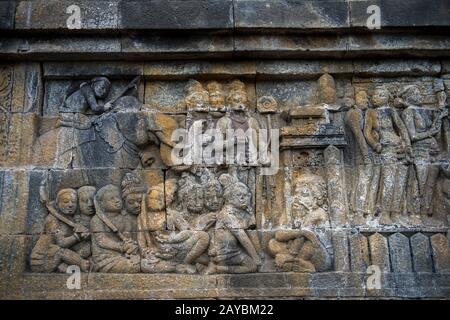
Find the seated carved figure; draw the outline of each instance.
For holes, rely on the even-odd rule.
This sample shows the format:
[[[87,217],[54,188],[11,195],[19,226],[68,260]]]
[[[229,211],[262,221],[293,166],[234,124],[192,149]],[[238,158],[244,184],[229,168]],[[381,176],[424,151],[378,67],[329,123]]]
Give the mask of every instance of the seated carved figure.
[[[305,230],[280,230],[275,233],[275,237],[269,241],[268,248],[269,253],[275,258],[275,265],[280,271],[287,272],[309,272],[324,271],[328,269],[330,265],[330,258],[324,246],[313,232]]]
[[[292,206],[292,211],[294,227],[298,228],[301,227],[329,227],[329,220],[326,208],[326,184],[320,176],[308,173],[300,176],[294,186],[294,192]]]
[[[74,220],[79,223],[87,229],[90,229],[90,222],[95,213],[94,199],[96,191],[96,188],[92,186],[84,186],[77,189],[78,196],[78,200],[79,214],[76,215]],[[91,256],[91,240],[89,235],[89,237],[78,243],[73,246],[73,249],[80,254],[80,256],[86,259]]]
[[[224,188],[224,195],[225,203],[217,216],[215,228],[208,253],[210,257],[210,262],[205,272],[206,274],[223,273],[249,273],[257,271],[257,266],[261,264],[261,259],[247,233],[246,230],[255,226],[255,218],[252,213],[248,211],[250,204],[250,191],[246,185],[240,182],[237,178],[227,174],[222,174],[219,179]]]
[[[96,215],[91,219],[92,242],[92,256],[93,260],[96,264],[96,271],[100,272],[119,273],[135,273],[140,272],[140,257],[138,253],[138,246],[135,240],[132,227],[129,222],[129,218],[127,214],[122,214],[123,205],[119,189],[115,186],[111,185],[106,185],[97,192],[95,198],[95,203]]]
[[[153,253],[156,258],[160,258],[176,264],[176,268],[167,268],[165,272],[196,273],[197,269],[195,265],[208,247],[209,241],[209,235],[205,230],[210,223],[207,217],[204,221],[196,219],[196,226],[191,222],[202,213],[203,207],[203,193],[200,185],[191,178],[186,176],[179,181],[178,188],[176,192],[176,200],[174,204],[169,206],[167,210],[167,221],[169,230],[174,230],[168,233],[164,232],[156,232],[155,239],[158,243],[157,248],[158,253]],[[157,272],[155,266],[151,266],[142,270],[148,272]],[[195,228],[198,224],[201,228]],[[157,259],[153,259],[156,264]],[[166,268],[167,264],[162,267]]]
[[[63,189],[58,192],[56,199],[56,208],[53,203],[46,205],[50,212],[45,221],[44,232],[39,238],[35,246],[32,251],[30,263],[32,271],[37,272],[46,273],[55,271],[66,272],[68,265],[78,265],[82,271],[89,271],[90,266],[90,262],[82,257],[79,253],[75,251],[74,246],[89,238],[89,232],[79,224],[75,223],[72,219],[77,209],[77,192],[73,189]]]

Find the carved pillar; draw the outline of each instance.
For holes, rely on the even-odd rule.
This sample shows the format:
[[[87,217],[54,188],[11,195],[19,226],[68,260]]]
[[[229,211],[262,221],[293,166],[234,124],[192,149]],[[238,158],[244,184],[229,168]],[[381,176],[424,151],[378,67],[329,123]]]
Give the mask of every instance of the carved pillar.
[[[336,271],[349,271],[348,246],[348,240],[347,232],[345,229],[347,222],[346,212],[348,212],[348,206],[345,187],[345,179],[343,161],[342,151],[333,145],[329,145],[324,152],[324,159],[326,167],[326,173],[328,189],[329,211],[331,226],[333,230],[332,236],[334,249],[334,263]]]

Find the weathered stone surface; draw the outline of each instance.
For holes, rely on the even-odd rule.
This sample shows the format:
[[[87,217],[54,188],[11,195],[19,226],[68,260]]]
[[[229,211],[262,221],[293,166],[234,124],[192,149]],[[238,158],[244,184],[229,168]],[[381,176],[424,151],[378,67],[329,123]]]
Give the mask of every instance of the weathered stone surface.
[[[406,272],[412,272],[411,249],[410,251],[409,239],[404,235],[400,233],[395,233],[389,237],[389,245],[391,260],[391,265],[393,272],[405,273]]]
[[[161,1],[121,1],[119,7],[121,18],[121,26],[125,29],[146,29],[169,30],[208,29],[227,29],[233,27],[233,2],[230,0],[214,0],[210,1],[188,0],[177,0]]]
[[[278,28],[295,29],[308,28],[313,29],[317,28],[332,29],[339,29],[349,27],[348,14],[348,3],[344,1],[308,1],[307,3],[294,1],[281,1],[266,0],[262,1],[250,0],[239,0],[234,2],[235,4],[234,12],[236,28]],[[303,19],[298,19],[300,15]]]
[[[355,272],[365,272],[370,264],[368,241],[364,235],[360,233],[356,233],[349,236],[351,266],[351,270]]]
[[[436,271],[441,272],[448,272],[450,265],[450,247],[449,243],[448,238],[441,234],[436,234],[430,237],[433,256],[433,260]]]
[[[4,0],[0,9],[0,29],[13,29],[14,27],[14,18],[16,3],[16,1],[12,0]]]
[[[368,19],[374,11],[368,11],[369,6],[374,5],[379,7],[381,18],[381,28],[402,27],[408,27],[412,25],[424,27],[435,26],[446,26],[450,25],[450,21],[449,17],[450,9],[449,2],[445,0],[440,0],[433,3],[433,6],[429,6],[421,0],[399,1],[394,2],[386,0],[378,0],[376,1],[349,1],[351,25],[355,27],[366,27]]]
[[[430,243],[428,237],[421,233],[417,233],[410,238],[413,260],[414,272],[432,272],[433,266],[431,258],[431,254]]]
[[[388,241],[383,235],[379,233],[375,233],[369,237],[370,256],[371,260],[371,265],[376,265],[380,268],[382,272],[390,272],[390,263],[389,256]]]
[[[48,1],[5,2],[1,8],[0,79],[0,298],[81,299],[136,298],[371,298],[449,298],[449,274],[448,209],[450,205],[449,121],[448,114],[450,80],[447,2],[437,1],[439,9],[412,0],[406,19],[393,21],[394,14],[403,15],[407,2],[254,0]],[[381,8],[381,30],[366,30],[367,6],[376,4]],[[67,289],[67,266],[78,266],[82,272],[80,290]],[[80,29],[71,28],[70,21],[80,8]],[[247,135],[229,136],[229,130],[254,130]],[[179,129],[189,129],[191,135],[176,139]],[[193,163],[179,159],[189,155],[202,156]],[[238,151],[211,162],[222,151]],[[248,163],[254,152],[264,150],[253,163]],[[379,269],[381,288],[373,287]],[[273,134],[266,140],[265,128]]]
[[[54,1],[39,0],[31,2],[19,1],[16,12],[15,29],[40,29],[55,30],[62,29],[69,30],[68,24],[70,26],[69,18],[74,14],[74,10],[69,10],[71,5],[77,5],[80,11],[80,29],[92,29],[96,30],[107,29],[112,29],[121,27],[121,19],[119,7],[120,1],[115,0],[95,2],[83,0],[73,1]]]

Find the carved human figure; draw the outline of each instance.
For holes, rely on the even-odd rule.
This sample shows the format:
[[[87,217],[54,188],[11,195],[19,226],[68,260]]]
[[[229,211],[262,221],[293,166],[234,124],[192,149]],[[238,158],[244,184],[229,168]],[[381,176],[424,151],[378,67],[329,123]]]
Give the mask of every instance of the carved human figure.
[[[364,131],[366,139],[370,146],[379,154],[381,165],[380,181],[378,189],[377,202],[377,212],[381,213],[380,224],[392,224],[392,215],[403,212],[405,203],[408,168],[406,164],[411,156],[411,145],[407,129],[403,121],[394,109],[389,106],[389,92],[383,88],[377,88],[372,97],[372,103],[376,109],[369,109],[367,112]]]
[[[227,159],[227,163],[248,164],[252,164],[256,162],[256,153],[258,142],[258,131],[260,126],[257,120],[248,113],[248,98],[244,83],[238,80],[233,80],[230,85],[230,89],[227,97],[228,111],[223,117],[218,120],[217,124],[217,128],[224,136],[225,143],[229,146],[235,146],[234,159]],[[230,137],[227,131],[233,129],[234,135]],[[239,149],[238,144],[246,149],[245,150]]]
[[[135,229],[131,226],[128,214],[122,214],[123,204],[119,188],[113,185],[106,185],[97,192],[95,198],[95,203],[96,215],[91,219],[92,242],[92,258],[96,265],[95,271],[99,272],[118,273],[136,273],[140,272],[140,263],[139,248],[135,239]]]
[[[209,111],[212,112],[224,112],[225,110],[225,96],[223,88],[221,84],[216,81],[212,81],[207,84],[207,88],[209,95]]]
[[[56,207],[52,202],[50,205],[50,210],[55,210],[56,214],[50,212],[45,221],[44,229],[32,251],[30,260],[31,270],[34,272],[48,273],[53,271],[66,272],[68,265],[78,265],[82,271],[89,271],[91,265],[89,260],[83,258],[79,253],[74,250],[74,246],[88,239],[90,235],[80,224],[75,223],[73,218],[77,210],[77,192],[73,189],[61,189],[56,196]],[[68,223],[72,224],[71,227]]]
[[[215,126],[211,113],[209,113],[209,95],[208,91],[204,89],[203,85],[198,81],[191,79],[185,87],[185,103],[187,110],[186,123],[186,127],[189,131],[188,142],[191,146],[190,150],[192,159],[197,164],[203,162],[203,148],[212,142],[212,136],[206,136],[209,130],[213,130]]]
[[[292,205],[292,210],[293,224],[295,228],[328,227],[330,226],[327,211],[327,200],[326,185],[322,177],[315,174],[305,173],[300,176],[295,182],[294,187],[294,191]]]
[[[354,154],[356,169],[352,172],[354,177],[351,188],[350,203],[352,209],[355,215],[354,219],[354,223],[359,224],[364,224],[367,216],[372,213],[375,207],[376,195],[379,177],[379,167],[374,165],[376,161],[376,156],[374,150],[368,144],[364,135],[364,129],[367,110],[369,106],[369,101],[366,91],[360,90],[355,95],[355,102],[347,112],[344,121],[349,130],[350,136],[354,146]]]
[[[95,140],[95,133],[90,119],[85,113],[91,110],[97,114],[110,110],[113,106],[109,103],[104,102],[110,91],[111,85],[110,81],[105,77],[98,77],[87,82],[83,82],[78,86],[79,83],[75,83],[67,90],[62,103],[59,109],[59,118],[57,124],[60,129],[58,133],[58,138],[57,163],[59,166],[68,167],[75,157],[74,153],[80,151],[76,149],[83,144]]]
[[[180,273],[187,273],[192,274],[197,272],[195,262],[206,263],[199,257],[207,250],[210,238],[208,233],[205,231],[211,224],[210,218],[202,216],[203,208],[203,191],[201,185],[195,181],[191,175],[185,173],[182,178],[178,181],[178,186],[176,192],[176,198],[172,205],[167,208],[167,220],[168,230],[174,230],[168,233],[162,232],[157,232],[155,238],[158,243],[158,248],[161,253],[164,253],[166,259],[177,262],[176,271]]]
[[[268,242],[268,251],[275,259],[275,264],[278,270],[285,272],[309,272],[324,271],[328,269],[330,265],[330,257],[325,248],[318,238],[313,232],[305,230],[279,230],[275,232],[275,237]]]
[[[79,214],[75,215],[75,222],[79,223],[87,229],[90,229],[90,222],[95,213],[94,199],[96,191],[96,188],[92,186],[82,186],[77,190],[78,198],[78,202]],[[91,256],[91,241],[90,237],[74,245],[74,250],[79,253],[81,257],[85,258],[85,259]]]
[[[248,273],[257,271],[257,266],[261,264],[261,259],[247,233],[246,230],[255,226],[255,218],[253,213],[249,212],[250,204],[250,191],[246,185],[240,182],[237,178],[227,174],[222,174],[219,179],[224,189],[224,205],[218,214],[215,227],[208,252],[210,259],[209,264],[205,272],[206,274],[223,273]]]
[[[408,130],[411,140],[414,158],[414,165],[418,184],[420,203],[420,210],[421,214],[431,216],[433,211],[433,198],[434,190],[439,172],[439,168],[435,162],[440,150],[436,137],[441,132],[442,120],[447,114],[441,111],[437,112],[431,109],[427,109],[420,106],[420,92],[417,86],[411,85],[404,88],[401,94],[402,102],[408,107],[402,112],[402,117]]]

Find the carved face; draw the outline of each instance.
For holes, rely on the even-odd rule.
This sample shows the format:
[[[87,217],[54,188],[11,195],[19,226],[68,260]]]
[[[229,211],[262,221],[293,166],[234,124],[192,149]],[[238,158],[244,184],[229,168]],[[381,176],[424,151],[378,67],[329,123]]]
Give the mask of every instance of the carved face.
[[[225,103],[225,98],[223,92],[219,91],[220,90],[217,90],[210,92],[209,95],[210,108],[215,111],[218,110],[222,109]]]
[[[101,99],[105,99],[109,93],[110,88],[110,84],[106,79],[102,79],[102,80],[95,81],[92,86],[96,97]]]
[[[74,215],[76,211],[77,207],[77,195],[75,191],[73,190],[69,190],[62,192],[59,196],[57,200],[57,204],[60,210],[63,214],[70,215]]]
[[[229,201],[231,205],[236,208],[241,209],[247,209],[250,205],[250,194],[247,188],[243,185],[238,185],[233,189],[233,193],[229,195]]]
[[[125,208],[127,212],[136,215],[138,215],[141,211],[142,194],[138,193],[130,193],[132,194],[128,194],[125,198]]]
[[[106,190],[104,194],[101,201],[102,206],[105,211],[110,212],[120,212],[123,206],[121,196],[119,190],[111,189],[113,190]]]
[[[186,207],[189,212],[200,213],[203,209],[204,201],[204,197],[202,188],[199,186],[193,186],[190,190],[190,192],[186,193],[184,199],[181,199],[185,201],[185,203]]]
[[[165,210],[164,209],[165,207],[165,203],[164,194],[163,190],[155,189],[151,189],[148,195],[148,208],[153,211]]]
[[[208,111],[207,103],[209,99],[209,94],[205,91],[195,91],[188,94],[185,99],[186,106],[188,110],[204,111]]]
[[[366,110],[367,109],[369,105],[369,101],[367,95],[367,94],[365,91],[361,91],[357,93],[355,97],[356,106],[360,109],[362,110]]]
[[[210,183],[212,184],[208,184],[205,188],[204,194],[205,208],[211,211],[215,211],[219,210],[222,206],[223,201],[222,190],[222,189],[219,183]]]
[[[241,111],[246,109],[247,107],[248,101],[246,92],[239,90],[235,90],[231,92],[230,93],[227,99],[231,109],[237,111]]]
[[[409,104],[415,105],[420,104],[421,97],[419,89],[415,86],[414,86],[408,90],[406,97],[406,102]]]
[[[378,107],[382,107],[388,104],[389,98],[389,94],[387,90],[383,89],[376,89],[372,97],[372,102],[374,106]]]
[[[294,206],[298,209],[302,207],[307,208],[309,211],[318,207],[314,194],[314,190],[310,184],[303,184],[298,186],[297,186],[294,199]]]
[[[94,199],[95,193],[95,189],[91,189],[93,190],[87,190],[79,193],[79,205],[81,214],[88,215],[93,215],[95,212]]]

